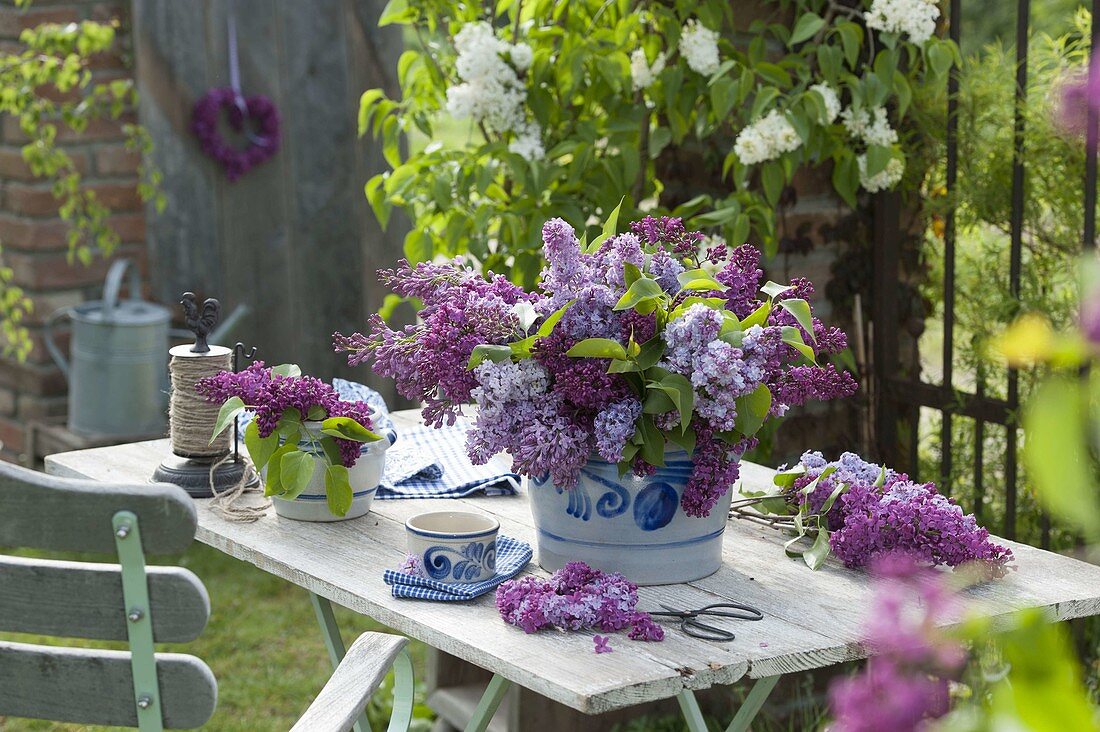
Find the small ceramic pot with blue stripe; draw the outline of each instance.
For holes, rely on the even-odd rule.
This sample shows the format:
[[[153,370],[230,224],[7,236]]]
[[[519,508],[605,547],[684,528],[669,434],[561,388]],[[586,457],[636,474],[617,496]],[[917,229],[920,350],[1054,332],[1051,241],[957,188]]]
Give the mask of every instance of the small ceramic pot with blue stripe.
[[[275,496],[272,499],[276,513],[281,517],[303,521],[330,522],[358,518],[368,513],[384,471],[386,451],[397,437],[392,429],[379,431],[385,439],[361,445],[359,458],[354,466],[349,468],[348,475],[353,492],[352,504],[345,516],[336,516],[329,510],[324,479],[326,462],[322,456],[314,455],[317,464],[310,482],[300,495],[291,500]],[[320,436],[320,423],[306,422],[305,427]],[[299,448],[310,453],[309,443],[300,443]]]
[[[424,576],[437,581],[450,584],[475,583],[492,578],[496,573],[496,542],[500,523],[494,518],[477,513],[454,511],[439,511],[416,515],[406,521],[408,552],[419,558]]]

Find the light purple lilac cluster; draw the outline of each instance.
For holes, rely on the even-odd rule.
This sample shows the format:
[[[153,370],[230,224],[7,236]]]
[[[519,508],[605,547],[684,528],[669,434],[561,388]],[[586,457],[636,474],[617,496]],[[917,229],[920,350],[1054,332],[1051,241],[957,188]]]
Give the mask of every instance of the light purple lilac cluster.
[[[209,402],[221,404],[233,397],[238,397],[253,411],[260,437],[267,437],[275,432],[279,420],[287,409],[296,409],[304,420],[314,407],[320,407],[324,413],[323,419],[331,417],[347,417],[353,419],[368,430],[372,429],[369,406],[365,403],[342,401],[332,386],[316,378],[307,376],[286,376],[275,373],[261,361],[256,361],[239,373],[225,372],[199,380],[195,390]],[[361,444],[355,441],[335,438],[345,468],[354,466],[360,456]]]
[[[878,584],[868,626],[868,641],[875,654],[861,673],[853,677],[834,681],[830,689],[830,703],[835,719],[830,728],[838,732],[875,732],[886,729],[901,732],[916,732],[949,710],[948,679],[958,677],[966,661],[966,653],[961,643],[938,631],[937,626],[950,620],[955,608],[955,599],[935,572],[922,566],[913,558],[903,554],[890,554],[875,560],[871,570]]]
[[[337,350],[348,351],[351,365],[372,359],[377,372],[395,378],[401,395],[426,402],[425,421],[437,425],[454,418],[463,402],[474,401],[480,410],[468,438],[468,453],[477,464],[502,451],[511,454],[515,471],[541,479],[548,474],[559,488],[573,487],[584,465],[594,456],[646,475],[656,468],[644,459],[640,433],[663,444],[648,445],[650,458],[665,451],[665,439],[674,431],[694,440],[694,469],[680,503],[690,516],[706,516],[737,478],[739,454],[754,444],[752,437],[761,421],[811,400],[851,396],[857,388],[851,374],[806,359],[788,341],[795,330],[819,358],[845,349],[845,335],[815,319],[800,321],[778,303],[812,296],[810,283],[797,279],[766,308],[759,252],[747,244],[731,251],[715,248],[701,255],[702,234],[687,231],[680,218],[648,218],[584,251],[573,228],[560,218],[545,222],[542,233],[546,263],[537,293],[527,294],[497,275],[484,279],[460,263],[403,265],[396,271],[381,272],[382,281],[400,295],[423,300],[419,323],[396,332],[375,315],[369,335],[334,336]],[[639,368],[612,368],[611,357],[569,355],[570,350],[590,338],[657,355]],[[663,380],[690,388],[692,407],[687,411],[652,398],[653,383]],[[754,428],[742,435],[744,401],[763,387],[770,393]],[[649,279],[650,299],[636,306],[620,305],[637,279]],[[512,346],[468,369],[476,346]],[[523,322],[523,308],[534,308],[536,322]],[[561,318],[544,332],[538,329],[551,318]]]
[[[933,483],[916,483],[903,474],[865,461],[853,453],[844,453],[838,461],[827,462],[820,452],[806,452],[799,462],[806,472],[788,489],[792,500],[804,504],[809,513],[819,513],[838,485],[847,484],[826,515],[831,551],[849,567],[865,566],[877,558],[899,552],[929,564],[955,567],[966,564],[982,565],[991,577],[1002,577],[1013,558],[1011,550],[992,541],[987,530],[978,525],[973,515],[967,514],[951,499],[939,493]],[[836,470],[820,480],[807,496],[801,491],[829,469]]]
[[[606,574],[581,562],[570,562],[546,579],[530,576],[506,581],[496,590],[496,605],[504,621],[531,633],[550,628],[572,631],[593,629],[607,633],[629,628],[628,638],[641,641],[661,641],[664,637],[664,629],[654,622],[649,614],[637,610],[638,597],[637,587],[618,573]],[[606,646],[596,642],[597,654],[601,645]]]

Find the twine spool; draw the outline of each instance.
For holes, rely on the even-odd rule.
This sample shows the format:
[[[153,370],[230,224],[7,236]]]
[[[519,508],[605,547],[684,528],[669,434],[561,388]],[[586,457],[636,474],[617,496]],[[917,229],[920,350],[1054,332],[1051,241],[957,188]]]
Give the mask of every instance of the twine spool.
[[[209,403],[195,391],[195,385],[200,380],[232,369],[231,350],[222,346],[211,346],[208,353],[199,354],[191,352],[189,345],[171,348],[169,366],[171,385],[171,394],[169,406],[169,434],[172,450],[175,455],[186,458],[218,458],[228,455],[231,449],[234,432],[232,428],[226,429],[211,443],[211,439],[221,405]]]

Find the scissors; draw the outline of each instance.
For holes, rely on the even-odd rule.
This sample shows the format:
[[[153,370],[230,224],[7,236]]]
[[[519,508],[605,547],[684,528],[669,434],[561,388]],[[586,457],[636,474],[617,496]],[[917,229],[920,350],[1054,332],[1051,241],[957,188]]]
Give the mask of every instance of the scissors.
[[[700,621],[699,616],[713,616],[733,618],[752,621],[758,621],[763,619],[763,613],[757,609],[750,606],[736,603],[719,603],[703,607],[696,610],[680,611],[663,604],[664,612],[650,612],[650,616],[670,617],[680,619],[682,632],[691,637],[707,640],[722,641],[732,641],[736,638],[733,633]]]

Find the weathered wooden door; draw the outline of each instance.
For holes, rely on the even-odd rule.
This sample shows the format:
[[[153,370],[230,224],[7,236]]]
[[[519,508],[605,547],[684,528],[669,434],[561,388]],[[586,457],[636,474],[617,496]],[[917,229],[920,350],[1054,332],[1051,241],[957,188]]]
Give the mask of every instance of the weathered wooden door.
[[[394,77],[402,39],[394,29],[376,27],[383,0],[201,0],[134,0],[133,29],[141,118],[155,142],[153,158],[164,174],[165,211],[149,211],[148,236],[155,296],[171,303],[186,289],[221,298],[227,311],[244,302],[252,311],[236,334],[260,348],[260,356],[269,363],[292,361],[320,376],[349,373],[342,357],[331,351],[331,332],[362,328],[367,314],[379,306],[384,293],[375,280],[375,271],[399,258],[403,233],[399,224],[382,233],[362,193],[366,180],[385,165],[374,140],[356,137],[358,98],[367,88],[384,87],[394,96]],[[204,155],[190,127],[193,104],[211,88],[229,86],[228,14],[235,16],[242,90],[245,95],[266,95],[276,104],[281,120],[281,146],[275,156],[234,182],[228,182],[220,165]],[[353,377],[369,381],[366,369],[357,369]]]

